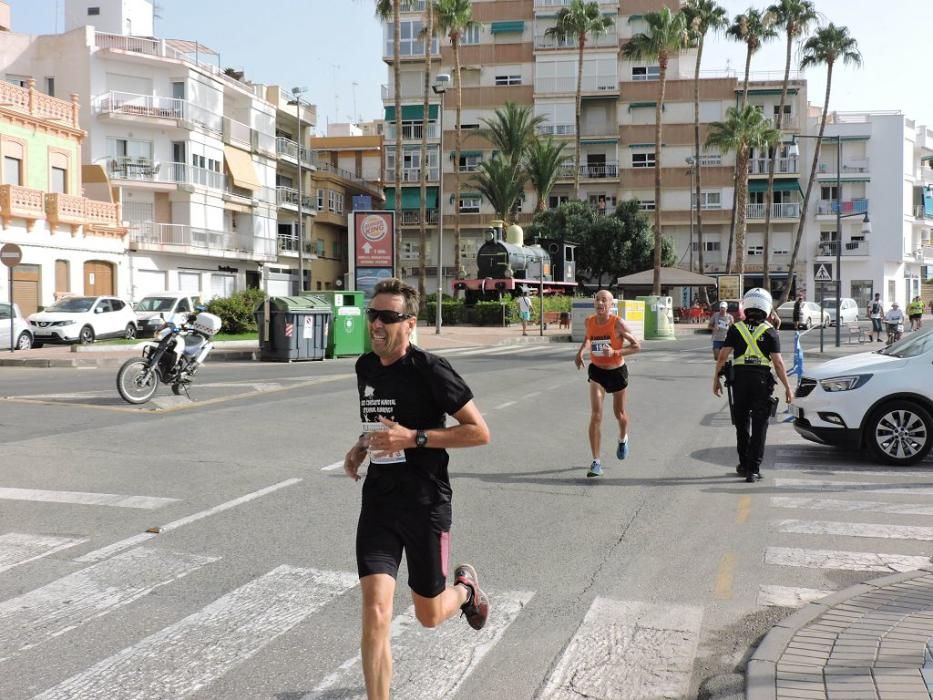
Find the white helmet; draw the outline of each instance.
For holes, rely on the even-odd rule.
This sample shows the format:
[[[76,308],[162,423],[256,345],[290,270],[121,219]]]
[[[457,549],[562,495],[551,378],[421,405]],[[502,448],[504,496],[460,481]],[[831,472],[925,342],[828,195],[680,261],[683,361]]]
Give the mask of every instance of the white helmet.
[[[199,312],[195,318],[192,324],[193,329],[209,338],[215,335],[221,329],[222,323],[221,319],[216,315],[205,312]]]
[[[762,288],[754,288],[747,291],[743,298],[743,302],[744,310],[755,309],[761,310],[766,318],[771,313],[773,302],[771,294],[766,290]]]

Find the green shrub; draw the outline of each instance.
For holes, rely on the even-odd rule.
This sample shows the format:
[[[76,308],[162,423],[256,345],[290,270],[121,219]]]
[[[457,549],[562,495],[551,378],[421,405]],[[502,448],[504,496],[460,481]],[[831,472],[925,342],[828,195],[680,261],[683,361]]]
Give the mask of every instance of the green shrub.
[[[442,322],[446,325],[455,325],[463,322],[464,305],[462,301],[449,298],[445,296],[442,303]],[[431,301],[424,304],[419,313],[419,319],[425,321],[429,324],[436,324],[436,305],[432,296]]]
[[[226,298],[215,298],[208,302],[208,312],[216,315],[222,319],[222,333],[238,334],[258,331],[255,314],[256,309],[266,298],[265,292],[260,289],[248,289],[236,293]]]

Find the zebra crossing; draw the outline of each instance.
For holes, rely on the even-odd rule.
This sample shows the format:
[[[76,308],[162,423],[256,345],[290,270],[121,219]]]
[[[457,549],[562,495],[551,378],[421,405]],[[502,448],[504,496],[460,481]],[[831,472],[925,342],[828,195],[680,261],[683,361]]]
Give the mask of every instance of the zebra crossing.
[[[933,472],[924,469],[933,459],[910,469],[898,469],[855,462],[857,457],[830,448],[796,445],[777,447],[774,467],[764,483],[770,483],[777,492],[768,498],[768,542],[763,551],[765,570],[775,578],[759,585],[757,604],[761,606],[799,607],[830,594],[839,588],[831,581],[833,572],[863,572],[870,575],[912,571],[931,565],[928,542],[933,541],[933,502],[925,502],[933,493]],[[817,585],[812,588],[786,585],[792,581],[810,580]]]

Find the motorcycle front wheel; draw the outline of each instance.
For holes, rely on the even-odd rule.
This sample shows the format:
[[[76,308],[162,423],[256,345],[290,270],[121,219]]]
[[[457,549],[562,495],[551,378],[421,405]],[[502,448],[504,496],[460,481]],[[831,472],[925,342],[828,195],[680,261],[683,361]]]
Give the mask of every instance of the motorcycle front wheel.
[[[159,377],[154,368],[150,368],[146,360],[139,358],[134,358],[125,362],[121,367],[117,376],[117,388],[120,395],[127,402],[133,404],[143,404],[150,400],[157,390],[159,385]]]

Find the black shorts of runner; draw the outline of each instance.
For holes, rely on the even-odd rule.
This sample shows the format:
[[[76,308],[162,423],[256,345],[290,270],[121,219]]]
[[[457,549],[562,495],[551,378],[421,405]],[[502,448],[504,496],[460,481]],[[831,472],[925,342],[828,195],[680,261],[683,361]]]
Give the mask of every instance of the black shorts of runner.
[[[598,384],[604,388],[606,392],[611,394],[626,389],[628,385],[628,370],[626,365],[624,364],[617,368],[609,369],[601,368],[591,363],[588,368],[588,374],[589,380]]]
[[[910,321],[914,321],[921,320],[922,316],[921,314],[914,314],[909,316]]]
[[[432,598],[443,592],[447,585],[451,514],[451,505],[447,503],[434,506],[417,506],[407,509],[396,506],[367,506],[362,509],[358,524],[356,543],[356,552],[359,577],[377,574],[387,574],[396,579],[404,550],[409,574],[408,585],[413,592],[423,597]]]

